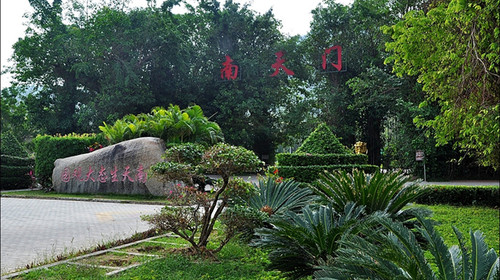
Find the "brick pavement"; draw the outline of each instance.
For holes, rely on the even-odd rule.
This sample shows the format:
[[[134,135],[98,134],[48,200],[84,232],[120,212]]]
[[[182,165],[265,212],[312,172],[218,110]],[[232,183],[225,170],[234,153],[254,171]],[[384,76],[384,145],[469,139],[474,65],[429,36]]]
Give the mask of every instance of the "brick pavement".
[[[87,248],[110,241],[129,237],[136,232],[146,231],[150,225],[140,220],[141,215],[154,213],[163,207],[159,205],[148,205],[55,200],[7,198],[1,197],[1,274],[6,273],[20,267],[24,267],[28,264],[40,262],[54,257],[60,254]]]

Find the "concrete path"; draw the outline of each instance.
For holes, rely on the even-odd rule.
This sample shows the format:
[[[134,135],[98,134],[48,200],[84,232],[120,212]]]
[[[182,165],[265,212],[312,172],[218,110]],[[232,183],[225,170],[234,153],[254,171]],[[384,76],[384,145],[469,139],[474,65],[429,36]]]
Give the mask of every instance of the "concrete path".
[[[140,219],[140,215],[156,213],[164,206],[158,205],[148,205],[56,200],[7,198],[1,197],[1,273],[4,274],[32,263],[36,263],[53,258],[60,254],[86,249],[106,242],[130,237],[137,232],[142,232],[149,229],[149,225]]]

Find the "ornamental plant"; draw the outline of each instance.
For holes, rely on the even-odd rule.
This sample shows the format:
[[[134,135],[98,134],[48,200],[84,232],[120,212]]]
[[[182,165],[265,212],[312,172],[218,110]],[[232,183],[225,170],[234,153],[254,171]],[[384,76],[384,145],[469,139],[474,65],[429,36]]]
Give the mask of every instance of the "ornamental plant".
[[[183,109],[176,105],[170,105],[167,109],[160,107],[153,108],[149,114],[128,115],[118,120],[112,125],[104,123],[99,128],[111,144],[140,137],[144,137],[148,136],[162,138],[167,144],[176,143],[184,143],[191,142],[200,143],[208,146],[224,140],[223,135],[218,124],[209,120],[209,118],[205,117],[200,106],[196,105]]]
[[[424,247],[414,232],[399,222],[383,216],[374,216],[370,219],[376,222],[370,226],[364,227],[360,235],[349,235],[338,242],[337,258],[336,262],[325,264],[315,275],[316,279],[473,279],[490,280],[499,279],[500,273],[500,259],[493,248],[488,248],[483,235],[480,231],[469,231],[471,248],[466,247],[464,237],[458,228],[452,227],[459,243],[450,247],[445,244],[440,234],[435,228],[432,221],[420,215],[416,215],[417,225],[416,230],[426,243]]]
[[[182,181],[185,185],[181,187],[180,204],[185,206],[167,206],[159,213],[142,217],[147,221],[160,230],[171,231],[188,241],[191,245],[190,252],[203,255],[207,254],[213,256],[223,248],[236,232],[235,230],[227,231],[225,236],[216,249],[212,250],[207,249],[210,236],[213,231],[215,223],[221,215],[226,207],[230,205],[233,198],[250,195],[253,191],[253,185],[242,180],[232,178],[233,175],[244,172],[258,172],[264,164],[253,152],[241,147],[232,146],[224,143],[220,143],[207,149],[198,165],[185,162],[170,162],[154,164],[151,169],[154,175],[169,180]],[[199,174],[201,169],[207,174],[217,174],[221,176],[210,194],[202,191],[194,186],[193,178]],[[227,228],[237,228],[229,224],[225,223]],[[167,151],[167,155],[174,152]],[[232,222],[238,222],[234,218]]]

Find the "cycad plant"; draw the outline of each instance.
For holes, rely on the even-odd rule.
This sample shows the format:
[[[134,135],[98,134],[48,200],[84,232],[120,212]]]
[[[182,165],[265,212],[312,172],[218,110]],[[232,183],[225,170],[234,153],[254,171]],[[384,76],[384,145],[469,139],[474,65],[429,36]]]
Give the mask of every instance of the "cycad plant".
[[[408,215],[401,209],[409,203],[414,201],[420,196],[425,194],[426,190],[416,182],[411,181],[410,177],[406,176],[399,172],[389,173],[382,173],[378,171],[373,174],[366,174],[362,171],[358,170],[354,170],[350,173],[344,170],[340,170],[332,173],[325,171],[316,182],[310,185],[314,192],[321,197],[324,203],[330,203],[336,211],[342,211],[348,202],[354,202],[358,205],[363,205],[367,214],[373,213],[377,211],[383,211],[390,214],[393,217],[408,217]]]
[[[466,248],[462,234],[457,228],[453,227],[460,246],[446,247],[441,236],[435,229],[432,222],[417,214],[416,217],[419,225],[416,229],[426,241],[427,250],[432,254],[432,258],[427,258],[422,247],[416,239],[415,234],[401,223],[386,217],[377,216],[372,218],[380,227],[374,228],[367,228],[363,230],[364,238],[356,235],[351,235],[338,243],[341,248],[337,251],[338,256],[334,265],[325,267],[320,271],[316,271],[315,276],[319,279],[443,279],[474,279],[495,280],[499,279],[500,266],[499,259],[494,249],[488,249],[481,231],[470,232],[471,248]]]
[[[263,228],[255,230],[258,237],[253,244],[260,247],[270,250],[269,259],[271,261],[270,268],[280,270],[286,273],[292,278],[296,279],[305,276],[312,275],[315,270],[317,265],[335,256],[338,247],[337,242],[346,234],[355,233],[361,228],[362,220],[360,219],[363,213],[363,206],[357,206],[353,203],[348,203],[342,212],[337,212],[330,206],[324,206],[314,207],[306,206],[300,214],[289,211],[283,216],[276,216],[271,222],[273,228]]]
[[[301,183],[292,180],[278,181],[272,177],[260,178],[257,188],[257,192],[249,198],[248,203],[249,207],[259,210],[266,213],[270,216],[277,214],[283,214],[288,211],[292,211],[297,212],[309,203],[313,197],[313,193],[310,189],[301,186]]]

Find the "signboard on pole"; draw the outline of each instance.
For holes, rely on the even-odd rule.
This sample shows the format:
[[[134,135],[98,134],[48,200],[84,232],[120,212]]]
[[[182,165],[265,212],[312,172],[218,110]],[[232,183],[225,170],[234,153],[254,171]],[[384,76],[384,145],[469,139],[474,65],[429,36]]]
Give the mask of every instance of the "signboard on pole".
[[[425,156],[424,151],[422,150],[417,150],[416,153],[416,161],[423,161]]]

